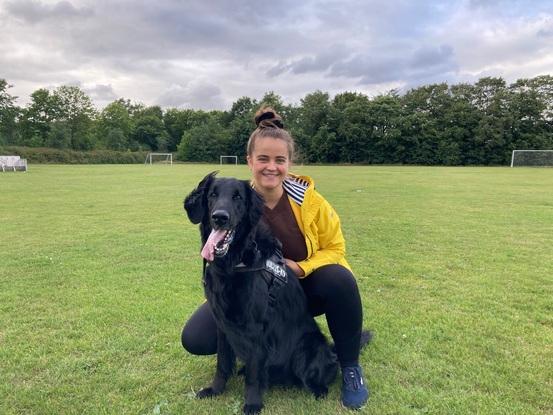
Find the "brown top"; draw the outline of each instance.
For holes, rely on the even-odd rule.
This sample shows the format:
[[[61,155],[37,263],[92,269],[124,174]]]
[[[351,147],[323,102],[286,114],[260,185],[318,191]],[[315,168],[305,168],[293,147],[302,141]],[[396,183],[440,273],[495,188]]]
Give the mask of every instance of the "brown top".
[[[268,207],[264,206],[264,216],[273,233],[281,242],[283,246],[283,256],[297,262],[305,260],[307,256],[307,249],[304,237],[297,223],[289,201],[285,191],[273,209],[269,209]]]

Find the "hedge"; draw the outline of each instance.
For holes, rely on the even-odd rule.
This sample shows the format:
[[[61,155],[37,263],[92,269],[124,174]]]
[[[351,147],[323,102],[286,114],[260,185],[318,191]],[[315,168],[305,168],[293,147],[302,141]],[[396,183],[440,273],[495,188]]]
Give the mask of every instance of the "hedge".
[[[0,155],[17,155],[23,158],[27,159],[28,163],[47,164],[131,164],[144,163],[148,152],[146,151],[137,151],[133,152],[127,151],[102,150],[84,151],[78,151],[66,149],[44,148],[9,146],[0,146]]]

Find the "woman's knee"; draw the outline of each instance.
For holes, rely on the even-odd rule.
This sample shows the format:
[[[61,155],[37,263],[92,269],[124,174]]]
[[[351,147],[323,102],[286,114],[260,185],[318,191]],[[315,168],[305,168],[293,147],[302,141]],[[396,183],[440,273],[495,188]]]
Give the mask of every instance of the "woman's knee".
[[[338,264],[330,264],[319,268],[314,273],[313,277],[317,278],[316,284],[327,293],[331,295],[346,296],[354,295],[358,294],[358,288],[356,280],[352,272],[347,268]]]
[[[181,343],[184,349],[188,352],[192,354],[199,354],[198,352],[200,348],[196,341],[196,337],[189,329],[187,323],[183,328],[181,334]]]
[[[199,308],[190,318],[186,323],[181,333],[181,343],[185,350],[192,354],[199,355],[207,355],[216,353],[217,343],[216,325],[210,310],[206,303]]]

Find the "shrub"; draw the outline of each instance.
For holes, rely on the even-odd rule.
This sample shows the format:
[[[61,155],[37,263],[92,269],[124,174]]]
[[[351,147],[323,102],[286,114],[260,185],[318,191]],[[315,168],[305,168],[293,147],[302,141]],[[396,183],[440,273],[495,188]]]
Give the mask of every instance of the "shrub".
[[[47,164],[134,164],[143,163],[148,153],[147,151],[124,151],[104,150],[78,151],[66,149],[44,148],[9,146],[0,146],[0,154],[7,155],[18,155],[22,158],[27,159],[28,163]]]

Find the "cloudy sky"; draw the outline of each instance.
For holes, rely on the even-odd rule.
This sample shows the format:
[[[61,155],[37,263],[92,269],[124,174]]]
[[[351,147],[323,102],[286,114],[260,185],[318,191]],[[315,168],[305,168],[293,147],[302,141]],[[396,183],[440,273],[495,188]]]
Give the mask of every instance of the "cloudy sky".
[[[473,82],[482,76],[500,76],[510,82],[520,78],[553,73],[553,0],[331,0],[327,1],[179,0],[134,1],[120,0],[0,0],[0,76],[13,85],[9,92],[19,97],[18,105],[26,105],[32,92],[39,88],[54,88],[63,84],[78,85],[91,96],[99,109],[120,96],[149,105],[202,109],[228,109],[241,95],[260,99],[266,91],[275,91],[288,103],[296,103],[308,93],[318,89],[333,94],[345,91],[358,91],[372,96],[396,88],[405,89],[434,82]]]

